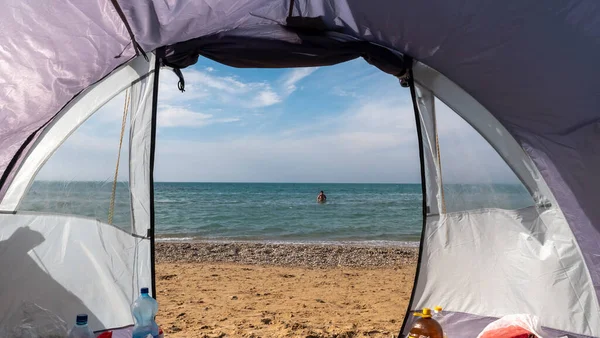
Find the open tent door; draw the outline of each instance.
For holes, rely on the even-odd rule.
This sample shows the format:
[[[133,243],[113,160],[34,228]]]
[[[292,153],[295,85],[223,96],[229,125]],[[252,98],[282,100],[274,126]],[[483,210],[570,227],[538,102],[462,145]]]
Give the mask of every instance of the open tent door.
[[[137,296],[141,287],[153,285],[153,266],[151,248],[153,238],[152,227],[153,219],[151,199],[151,158],[154,126],[152,104],[155,85],[154,56],[148,62],[142,57],[135,58],[72,100],[45,129],[30,149],[17,171],[0,206],[0,282],[11,287],[0,290],[0,327],[15,327],[21,320],[20,308],[24,302],[31,302],[56,314],[72,326],[78,313],[88,313],[90,327],[96,331],[133,325],[130,305]],[[40,172],[43,180],[45,164],[63,183],[34,181]],[[63,153],[81,151],[79,158],[84,165],[61,161]],[[95,147],[108,156],[104,159],[88,158],[85,147]],[[89,171],[80,176],[73,170],[74,166]],[[96,182],[79,182],[82,177],[93,177]],[[80,145],[79,149],[72,148],[75,143]]]
[[[441,323],[449,337],[476,337],[487,324],[504,315],[525,313],[538,316],[549,332],[559,334],[574,333],[581,337],[598,336],[600,324],[597,314],[599,309],[593,284],[580,250],[559,206],[538,171],[524,151],[498,121],[481,105],[447,78],[418,62],[414,69],[414,96],[422,138],[426,201],[426,211],[421,246],[421,255],[409,311],[406,317],[401,334],[407,334],[413,321],[410,312],[426,307],[442,306],[447,312]],[[454,126],[460,125],[473,127],[467,135],[453,133]],[[500,178],[501,185],[493,181],[492,175]]]
[[[600,192],[600,167],[598,122],[600,77],[597,65],[600,55],[598,2],[592,0],[533,4],[521,1],[495,2],[465,1],[458,7],[443,1],[397,2],[339,1],[180,1],[174,7],[161,0],[132,1],[93,2],[80,1],[33,5],[33,1],[11,1],[10,10],[0,11],[4,32],[1,36],[0,99],[2,111],[0,130],[0,228],[2,280],[8,287],[0,291],[0,325],[6,324],[21,294],[34,301],[46,296],[45,306],[71,319],[82,303],[95,315],[94,330],[131,324],[128,305],[137,287],[152,282],[153,207],[152,172],[156,87],[155,64],[133,56],[166,49],[171,67],[186,67],[200,54],[227,64],[242,67],[287,67],[328,65],[362,56],[389,74],[401,76],[405,70],[404,55],[426,62],[449,78],[418,62],[413,67],[412,91],[420,130],[425,200],[421,259],[410,309],[441,304],[450,312],[446,325],[448,336],[475,337],[484,325],[500,315],[523,312],[538,315],[544,325],[580,337],[600,337]],[[130,164],[131,228],[127,233],[103,222],[71,215],[33,214],[19,211],[18,207],[36,172],[76,127],[107,100],[133,84]],[[525,208],[448,209],[443,158],[444,144],[437,145],[436,97],[459,115],[488,142],[512,170],[533,199],[533,205]],[[71,301],[51,294],[40,281],[27,278],[27,269],[40,269],[79,301]],[[63,277],[88,274],[85,281]],[[105,293],[117,290],[113,304]],[[412,316],[407,318],[402,332],[406,332]]]

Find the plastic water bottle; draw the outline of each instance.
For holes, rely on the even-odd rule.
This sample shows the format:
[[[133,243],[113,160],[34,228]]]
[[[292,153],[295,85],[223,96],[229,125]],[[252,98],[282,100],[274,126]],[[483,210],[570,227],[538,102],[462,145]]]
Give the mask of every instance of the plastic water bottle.
[[[68,334],[68,338],[95,338],[94,334],[87,324],[88,320],[88,314],[81,314],[76,316],[76,323],[74,327],[72,327]]]
[[[149,336],[153,338],[159,337],[159,329],[154,319],[158,310],[158,304],[155,299],[149,296],[147,287],[141,288],[141,295],[132,305],[132,312],[135,322],[132,338],[146,338]]]
[[[435,306],[434,309],[432,316],[433,320],[434,319],[442,326],[442,330],[444,328],[443,326],[446,324],[444,318],[446,314],[441,306]],[[444,331],[443,337],[446,338],[448,337]]]

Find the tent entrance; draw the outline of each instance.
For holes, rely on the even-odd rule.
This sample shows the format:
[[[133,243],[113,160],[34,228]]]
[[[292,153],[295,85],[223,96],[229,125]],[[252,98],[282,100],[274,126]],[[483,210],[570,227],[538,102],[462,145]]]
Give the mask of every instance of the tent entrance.
[[[332,64],[361,56],[381,69],[396,76],[411,88],[419,134],[422,169],[424,223],[419,268],[409,312],[425,306],[442,305],[452,314],[445,326],[451,335],[472,336],[493,319],[506,314],[526,312],[538,315],[549,328],[559,328],[564,332],[595,335],[598,319],[593,315],[599,308],[592,282],[578,246],[562,212],[544,180],[524,150],[503,126],[481,105],[459,87],[436,71],[388,49],[365,42],[353,43],[348,36],[328,32],[324,41],[322,36],[307,36],[297,48],[315,53],[298,53],[286,41],[271,54],[285,61],[278,66]],[[57,280],[59,285],[77,296],[77,300],[88,306],[95,302],[97,309],[89,308],[96,316],[97,329],[126,326],[131,323],[129,306],[138,288],[154,282],[153,262],[154,220],[153,171],[156,124],[158,65],[187,66],[198,53],[227,64],[245,67],[258,67],[270,44],[257,44],[248,49],[244,59],[234,56],[239,44],[218,45],[224,41],[219,37],[206,37],[175,45],[171,51],[158,51],[159,58],[148,61],[138,57],[69,103],[35,141],[17,170],[0,205],[2,222],[9,225],[2,232],[3,239],[23,235],[17,231],[27,224],[36,234],[26,234],[25,243],[36,237],[53,238],[40,244],[34,252],[45,252],[39,258],[26,262],[27,266],[45,266],[50,276],[72,276],[74,266],[85,266],[93,270],[86,276],[97,276],[96,292],[84,292],[75,280]],[[35,175],[69,135],[105,102],[129,87],[132,94],[129,141],[129,163],[130,227],[124,231],[110,226],[105,221],[69,216],[20,212],[19,207]],[[457,207],[454,203],[462,198],[464,203],[474,192],[463,187],[452,187],[451,175],[444,173],[453,166],[446,159],[444,140],[438,111],[444,104],[457,113],[482,136],[509,166],[532,198],[531,205],[503,207],[480,205],[475,208]],[[122,295],[119,305],[98,303],[93,295],[119,291]],[[66,265],[51,259],[66,251],[75,252]],[[344,47],[328,55],[324,49],[332,40]],[[515,269],[517,257],[523,262],[527,274]],[[48,299],[48,309],[61,308],[56,299]],[[401,333],[406,333],[412,317],[407,316]],[[66,312],[65,318],[72,317],[73,307],[63,307]],[[107,263],[100,268],[90,260],[99,260]],[[117,279],[107,277],[116,271],[123,277]],[[125,258],[121,265],[113,263],[116,257]],[[14,301],[9,301],[7,311],[16,306]],[[100,255],[89,254],[88,250],[105,253]],[[107,249],[108,242],[115,244]]]

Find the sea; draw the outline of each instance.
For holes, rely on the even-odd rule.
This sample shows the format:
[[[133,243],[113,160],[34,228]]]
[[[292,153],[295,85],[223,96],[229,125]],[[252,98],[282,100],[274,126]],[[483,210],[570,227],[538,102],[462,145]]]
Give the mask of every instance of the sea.
[[[163,241],[187,241],[191,240],[314,243],[355,243],[383,245],[390,244],[418,245],[422,224],[422,197],[420,184],[351,184],[313,183],[176,183],[156,182],[155,187],[155,219],[157,239]],[[19,211],[46,212],[84,216],[111,223],[127,231],[130,227],[130,206],[127,182],[118,182],[112,212],[111,208],[112,182],[59,182],[35,181],[21,205]],[[526,190],[519,184],[458,184],[445,186],[445,201],[449,212],[491,207],[514,209],[530,206],[533,202]],[[322,189],[327,197],[327,203],[317,203],[316,196]]]

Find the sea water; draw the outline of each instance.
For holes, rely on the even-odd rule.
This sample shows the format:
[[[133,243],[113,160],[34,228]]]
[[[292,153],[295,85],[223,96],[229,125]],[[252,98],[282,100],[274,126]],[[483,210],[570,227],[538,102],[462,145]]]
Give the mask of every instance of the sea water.
[[[155,187],[155,202],[156,232],[159,240],[231,240],[285,242],[359,242],[379,244],[405,242],[416,243],[419,239],[422,226],[422,197],[420,184],[317,184],[295,183],[164,183],[156,182]],[[107,221],[112,190],[112,182],[39,182],[34,183],[19,210],[79,215]],[[533,201],[522,186],[514,184],[472,185],[446,185],[445,190],[445,199],[448,212],[490,207],[513,209],[529,206]],[[131,216],[130,196],[126,182],[119,182],[116,189],[113,223],[125,229],[129,227]],[[327,203],[317,203],[316,196],[322,189],[327,196]]]

